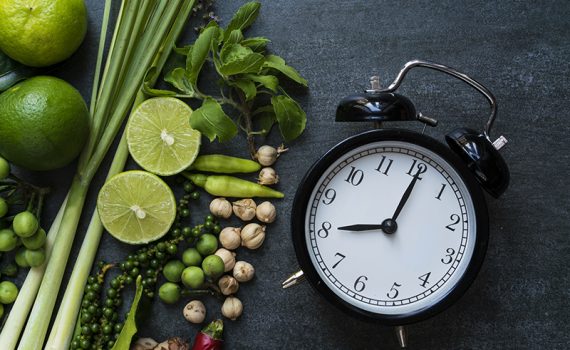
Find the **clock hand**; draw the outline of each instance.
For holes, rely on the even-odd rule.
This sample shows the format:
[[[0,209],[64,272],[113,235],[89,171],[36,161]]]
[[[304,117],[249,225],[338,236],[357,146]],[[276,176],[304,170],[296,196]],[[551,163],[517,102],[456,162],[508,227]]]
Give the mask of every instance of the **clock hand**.
[[[353,225],[344,226],[336,228],[339,230],[354,231],[362,231],[384,229],[384,224],[379,224],[381,225],[375,224],[355,224]]]
[[[418,179],[420,174],[420,170],[418,168],[418,171],[414,176],[411,182],[404,193],[391,219],[391,220],[395,222],[401,211],[409,198],[414,187]]]

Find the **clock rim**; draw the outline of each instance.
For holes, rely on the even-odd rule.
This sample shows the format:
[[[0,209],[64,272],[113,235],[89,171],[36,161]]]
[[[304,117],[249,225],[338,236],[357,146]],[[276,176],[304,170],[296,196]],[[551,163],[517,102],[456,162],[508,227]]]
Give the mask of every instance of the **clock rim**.
[[[301,181],[294,199],[291,214],[292,239],[297,258],[304,275],[314,289],[333,305],[352,316],[365,320],[393,326],[414,323],[427,319],[445,310],[457,301],[467,290],[475,279],[484,260],[489,238],[489,222],[486,201],[480,186],[471,172],[461,159],[447,147],[432,137],[408,130],[400,129],[378,129],[364,132],[344,140],[336,145],[315,162],[307,172]],[[438,154],[456,170],[471,196],[476,218],[476,236],[473,254],[464,274],[443,299],[430,307],[403,314],[380,314],[361,309],[343,300],[332,291],[321,278],[311,260],[305,238],[305,222],[306,212],[312,192],[324,171],[341,156],[351,150],[364,145],[380,141],[400,141],[416,144]]]

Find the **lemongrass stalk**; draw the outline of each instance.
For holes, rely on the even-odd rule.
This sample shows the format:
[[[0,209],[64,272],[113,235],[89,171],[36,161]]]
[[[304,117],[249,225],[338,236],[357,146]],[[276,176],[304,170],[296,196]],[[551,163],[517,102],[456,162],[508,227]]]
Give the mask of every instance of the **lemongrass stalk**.
[[[72,338],[78,313],[81,303],[82,296],[89,272],[94,261],[103,231],[103,227],[98,215],[97,209],[95,210],[91,219],[71,276],[61,303],[60,308],[53,326],[47,343],[44,349],[60,350],[69,348]],[[123,170],[128,157],[128,151],[125,132],[122,137],[107,176],[107,180]]]
[[[110,127],[105,127],[105,131],[99,141],[96,151],[86,164],[83,172],[80,162],[79,174],[75,177],[70,191],[68,204],[65,211],[52,256],[48,263],[40,289],[18,349],[24,350],[41,348],[43,344],[48,325],[45,319],[50,319],[57,296],[53,291],[59,289],[76,231],[80,215],[85,201],[85,197],[89,184],[118,131],[126,114],[128,106],[133,99],[129,97],[134,95],[142,82],[144,74],[171,25],[179,6],[171,6],[164,10],[167,2],[159,2],[159,9],[152,15],[151,24],[146,29],[141,42],[142,48],[136,50],[142,53],[139,61],[131,62],[131,70],[135,64],[135,77],[132,84],[126,87],[126,91],[121,91],[125,98],[116,98],[118,105],[113,111],[110,121]],[[133,21],[128,17],[126,22],[130,28]],[[103,93],[98,105],[107,99]],[[110,73],[113,69],[115,65],[110,65]],[[118,42],[120,42],[121,35],[118,35]],[[164,11],[164,15],[157,15],[162,14],[161,7]],[[104,103],[102,107],[108,107]],[[172,5],[173,1],[167,4]],[[91,152],[87,149],[86,153]]]
[[[114,88],[119,83],[117,80],[120,73],[125,67],[125,53],[130,44],[134,45],[135,43],[129,43],[130,33],[137,17],[137,10],[136,6],[140,0],[124,0],[125,6],[123,18],[119,19],[120,23],[115,29],[117,33],[117,38],[113,52],[108,55],[108,59],[114,64],[109,64],[109,70],[102,82],[101,89],[101,94],[97,101],[92,119],[92,123],[87,143],[81,154],[78,167],[80,173],[87,167],[95,146],[98,143],[101,131],[106,123],[108,119],[109,108],[112,101],[115,96],[113,96]]]
[[[94,111],[96,104],[98,93],[100,77],[101,73],[100,74],[103,58],[105,45],[106,41],[106,37],[108,26],[108,22],[110,15],[111,4],[111,0],[106,0],[104,10],[102,23],[101,28],[101,32],[97,58],[95,71],[94,76],[94,80],[90,104],[90,116],[93,117]]]
[[[15,349],[24,325],[36,296],[41,283],[47,262],[50,256],[53,245],[59,229],[67,202],[67,197],[63,202],[48,232],[47,239],[45,244],[46,262],[40,266],[31,268],[27,275],[16,300],[12,307],[9,315],[0,334],[0,342],[3,350],[11,350]]]
[[[52,350],[68,348],[72,340],[74,327],[72,327],[77,321],[88,274],[93,264],[96,253],[103,231],[103,227],[95,210],[86,233],[78,258],[76,262],[48,340],[46,348]],[[178,15],[166,39],[160,48],[155,58],[153,65],[156,69],[154,75],[149,78],[149,84],[154,85],[167,60],[174,45],[183,28],[190,13],[195,4],[195,0],[186,0],[181,7]],[[128,154],[128,149],[126,141],[126,132],[124,132],[115,154],[107,179],[121,171],[124,167]],[[145,94],[139,89],[132,111],[145,100]]]

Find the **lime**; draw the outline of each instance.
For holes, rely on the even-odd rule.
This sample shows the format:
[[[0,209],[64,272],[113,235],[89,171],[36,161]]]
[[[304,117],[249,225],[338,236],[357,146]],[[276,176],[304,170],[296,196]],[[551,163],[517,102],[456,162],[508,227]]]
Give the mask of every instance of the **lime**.
[[[89,133],[89,113],[86,105],[80,93],[68,83],[60,79],[46,76],[39,76],[24,81],[12,87],[0,95],[0,154],[14,164],[32,170],[49,170],[63,167],[72,161],[81,151]]]
[[[12,58],[26,65],[38,67],[52,65],[69,57],[79,47],[85,36],[87,28],[87,11],[83,0],[35,0],[31,1],[13,0],[1,0],[0,5],[0,49]]]
[[[199,152],[200,140],[200,133],[190,127],[189,121],[192,111],[190,107],[178,99],[169,97],[156,97],[143,102],[132,114],[127,125],[127,139],[129,151],[134,160],[143,168],[148,171],[160,175],[174,175],[184,170],[191,165]]]
[[[4,158],[0,157],[0,180],[6,179],[9,176],[10,172],[10,164]]]
[[[97,203],[98,213],[103,224],[109,233],[119,240],[131,244],[144,244],[159,239],[166,234],[174,221],[176,213],[176,205],[175,198],[170,188],[157,176],[147,172],[134,170],[121,173],[109,179],[99,192]]]

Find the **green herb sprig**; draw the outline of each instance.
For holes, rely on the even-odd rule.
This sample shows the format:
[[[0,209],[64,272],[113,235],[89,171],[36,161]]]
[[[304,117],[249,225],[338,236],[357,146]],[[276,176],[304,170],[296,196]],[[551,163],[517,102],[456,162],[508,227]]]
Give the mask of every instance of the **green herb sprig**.
[[[243,32],[252,25],[258,16],[261,4],[257,2],[249,2],[242,6],[235,14],[226,28],[221,28],[215,20],[207,24],[193,44],[174,50],[179,54],[185,56],[185,67],[177,67],[166,74],[165,81],[172,85],[177,91],[152,89],[145,84],[144,93],[155,96],[174,96],[202,100],[201,106],[195,110],[190,119],[191,126],[198,130],[212,141],[217,138],[221,143],[231,139],[238,133],[238,126],[246,133],[248,145],[252,158],[255,158],[255,135],[267,135],[274,124],[278,124],[283,140],[288,142],[300,136],[305,129],[306,121],[306,114],[297,102],[291,98],[280,84],[280,78],[285,77],[304,87],[308,86],[307,81],[282,58],[267,52],[267,44],[271,41],[264,37],[245,37]],[[199,85],[199,77],[206,65],[213,66],[219,77],[220,92],[217,96],[204,93]],[[229,109],[233,118],[226,113]]]

